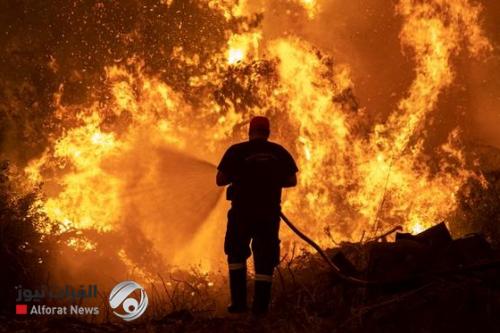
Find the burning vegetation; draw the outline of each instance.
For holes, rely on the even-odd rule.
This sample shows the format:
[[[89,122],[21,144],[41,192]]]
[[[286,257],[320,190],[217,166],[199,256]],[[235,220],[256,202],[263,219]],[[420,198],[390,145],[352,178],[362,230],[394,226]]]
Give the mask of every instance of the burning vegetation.
[[[212,286],[223,261],[222,248],[225,202],[214,184],[215,164],[227,145],[245,139],[248,121],[254,115],[265,115],[272,120],[272,139],[284,144],[295,157],[300,170],[298,187],[285,193],[282,209],[308,234],[325,247],[345,241],[363,242],[398,225],[409,233],[418,233],[444,220],[455,236],[482,230],[492,243],[498,242],[498,164],[492,162],[499,151],[492,148],[480,154],[475,143],[478,131],[486,134],[480,140],[498,148],[498,124],[499,80],[488,79],[500,70],[498,59],[498,5],[470,0],[425,0],[371,1],[361,4],[344,4],[340,1],[306,0],[239,1],[129,0],[116,2],[51,0],[47,1],[6,1],[1,5],[2,19],[0,93],[0,159],[11,161],[2,168],[2,222],[17,223],[32,221],[32,229],[24,229],[12,246],[34,250],[30,256],[47,264],[54,280],[102,281],[106,284],[128,275],[147,282],[160,283],[158,275],[197,264],[205,286]],[[282,246],[285,257],[295,252],[297,240],[286,230],[282,232]],[[470,125],[476,114],[491,120],[492,124]],[[50,254],[39,249],[41,243],[50,248]],[[370,50],[366,40],[376,41]]]

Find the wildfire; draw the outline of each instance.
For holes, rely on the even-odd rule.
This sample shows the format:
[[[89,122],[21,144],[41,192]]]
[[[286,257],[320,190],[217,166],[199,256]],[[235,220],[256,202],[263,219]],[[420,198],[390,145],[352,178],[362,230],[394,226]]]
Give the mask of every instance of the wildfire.
[[[299,2],[307,12],[308,17],[311,19],[313,19],[319,11],[319,7],[318,0],[299,0]]]
[[[228,42],[227,59],[228,64],[235,64],[244,60],[253,59],[257,58],[259,42],[262,37],[260,33],[250,33],[248,34],[236,34],[230,37]]]
[[[127,223],[131,210],[138,226],[158,247],[164,240],[157,234],[161,224],[179,232],[183,223],[173,216],[166,222],[160,216],[146,214],[159,187],[165,187],[162,200],[176,200],[175,193],[169,194],[169,184],[162,183],[162,161],[157,152],[166,147],[188,152],[201,160],[216,162],[224,148],[230,143],[245,138],[245,122],[254,114],[267,114],[274,120],[273,129],[281,142],[293,151],[300,169],[298,189],[287,192],[283,207],[311,236],[325,241],[324,228],[331,227],[333,238],[357,241],[361,234],[401,223],[408,231],[417,232],[447,217],[456,206],[456,192],[475,172],[468,170],[460,148],[460,133],[458,129],[451,132],[447,143],[438,147],[439,167],[432,170],[425,161],[423,147],[426,137],[422,129],[428,116],[438,111],[436,106],[441,94],[454,80],[453,58],[464,48],[473,56],[492,49],[478,24],[481,8],[464,0],[401,0],[395,10],[404,20],[400,36],[402,47],[410,50],[415,64],[415,77],[408,90],[386,120],[378,123],[362,125],[368,111],[353,103],[355,89],[348,64],[336,64],[307,41],[297,37],[266,38],[261,30],[232,34],[219,54],[213,54],[213,68],[203,76],[189,77],[191,87],[206,87],[195,105],[158,76],[144,72],[142,60],[133,58],[125,65],[106,66],[106,84],[110,92],[106,102],[93,101],[76,107],[64,106],[55,96],[58,113],[67,126],[40,158],[32,161],[25,170],[33,182],[44,181],[46,194],[43,209],[52,220],[61,222],[69,228],[112,231]],[[221,102],[214,99],[214,90],[224,86],[225,73],[241,69],[245,75],[240,79],[234,79],[241,89],[254,89],[252,99],[244,94],[234,98],[227,93]],[[213,227],[183,231],[199,242],[210,239],[221,230]],[[199,64],[199,56],[184,54],[182,47],[173,48],[172,55],[191,65]],[[214,10],[224,10],[227,19],[242,15],[242,11],[211,3]],[[302,0],[311,18],[319,11],[317,0]],[[254,69],[263,62],[271,73],[266,76]],[[195,241],[178,250],[189,252]],[[122,249],[119,256],[125,261],[127,256]],[[211,221],[221,226],[224,221]],[[198,209],[193,205],[182,209]],[[245,105],[245,97],[252,101]]]

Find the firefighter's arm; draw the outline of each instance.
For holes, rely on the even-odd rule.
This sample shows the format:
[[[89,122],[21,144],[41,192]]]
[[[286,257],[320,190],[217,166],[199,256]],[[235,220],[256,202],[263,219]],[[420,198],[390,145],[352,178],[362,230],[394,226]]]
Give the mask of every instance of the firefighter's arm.
[[[225,174],[220,171],[218,171],[216,177],[216,184],[219,186],[223,186],[227,185],[231,183],[230,179]]]
[[[285,179],[283,186],[284,187],[292,187],[296,186],[297,182],[297,178],[295,173]]]

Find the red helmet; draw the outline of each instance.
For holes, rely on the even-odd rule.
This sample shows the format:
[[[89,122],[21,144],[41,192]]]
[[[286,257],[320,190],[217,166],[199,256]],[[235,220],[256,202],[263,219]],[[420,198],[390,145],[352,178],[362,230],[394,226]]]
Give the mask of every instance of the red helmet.
[[[256,116],[251,119],[250,124],[250,132],[257,131],[269,132],[270,130],[270,123],[268,118],[261,116]]]

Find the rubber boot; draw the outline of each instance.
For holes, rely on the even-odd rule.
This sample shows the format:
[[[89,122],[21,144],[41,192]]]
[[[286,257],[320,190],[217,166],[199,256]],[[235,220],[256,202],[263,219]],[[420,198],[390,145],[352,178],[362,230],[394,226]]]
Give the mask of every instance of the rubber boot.
[[[246,279],[247,275],[246,269],[235,269],[229,271],[229,282],[231,298],[231,305],[228,306],[228,313],[242,313],[247,311],[247,288]]]
[[[271,289],[272,283],[269,281],[265,281],[255,280],[255,290],[253,304],[252,309],[252,313],[257,316],[263,316],[267,314],[270,300],[271,296]]]

